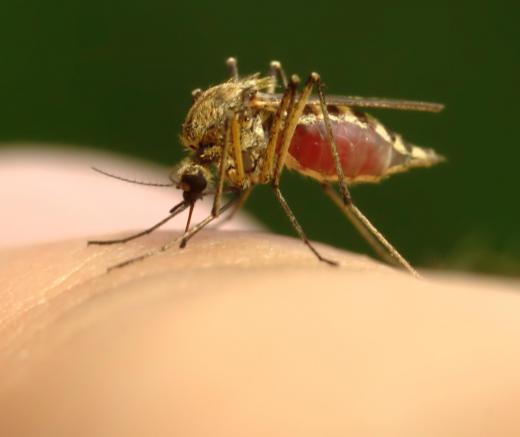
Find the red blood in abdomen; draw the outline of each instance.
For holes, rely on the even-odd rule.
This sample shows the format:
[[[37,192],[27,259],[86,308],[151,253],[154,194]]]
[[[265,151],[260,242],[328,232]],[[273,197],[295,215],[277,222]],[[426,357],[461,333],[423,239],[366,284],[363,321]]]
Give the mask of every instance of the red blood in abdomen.
[[[343,121],[331,121],[333,134],[342,166],[345,176],[353,179],[360,176],[382,176],[388,167],[392,148],[392,144],[385,140],[369,125],[362,127],[356,124]],[[327,177],[336,175],[335,165],[330,146],[326,138],[326,133],[323,120],[317,119],[314,123],[299,124],[296,128],[288,153],[295,159],[302,170],[309,169]]]

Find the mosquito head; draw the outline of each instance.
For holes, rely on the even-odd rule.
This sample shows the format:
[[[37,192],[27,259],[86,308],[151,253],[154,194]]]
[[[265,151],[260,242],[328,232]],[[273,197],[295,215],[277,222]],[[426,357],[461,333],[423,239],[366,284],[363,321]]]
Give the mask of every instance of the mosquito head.
[[[186,202],[191,203],[195,203],[195,201],[202,198],[205,190],[211,182],[211,174],[207,168],[190,160],[186,160],[172,173],[171,178],[176,184],[178,188],[183,190],[183,197]]]

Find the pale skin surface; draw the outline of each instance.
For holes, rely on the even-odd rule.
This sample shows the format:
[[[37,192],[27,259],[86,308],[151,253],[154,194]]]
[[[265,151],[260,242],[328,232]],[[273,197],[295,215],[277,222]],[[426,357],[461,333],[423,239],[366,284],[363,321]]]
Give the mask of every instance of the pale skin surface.
[[[319,263],[300,241],[261,232],[209,231],[196,236],[183,251],[176,249],[106,275],[105,268],[172,239],[173,232],[161,232],[122,246],[86,247],[86,238],[0,250],[0,435],[22,436],[258,436],[460,436],[520,436],[520,350],[520,296],[517,283],[471,277],[428,276],[423,282],[364,257],[317,244],[323,254],[340,262],[338,269]]]

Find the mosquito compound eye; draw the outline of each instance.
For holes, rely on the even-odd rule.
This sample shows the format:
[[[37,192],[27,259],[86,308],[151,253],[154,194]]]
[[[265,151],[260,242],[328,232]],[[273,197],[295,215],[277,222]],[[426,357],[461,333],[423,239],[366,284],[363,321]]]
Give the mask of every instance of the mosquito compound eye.
[[[198,172],[190,174],[186,174],[182,175],[179,187],[184,191],[183,195],[184,199],[189,202],[193,202],[202,197],[201,195],[207,186],[207,181],[202,172],[198,170]]]
[[[197,173],[193,174],[184,174],[181,179],[182,183],[190,187],[189,189],[190,191],[201,192],[206,188],[207,182],[202,172],[198,171]]]

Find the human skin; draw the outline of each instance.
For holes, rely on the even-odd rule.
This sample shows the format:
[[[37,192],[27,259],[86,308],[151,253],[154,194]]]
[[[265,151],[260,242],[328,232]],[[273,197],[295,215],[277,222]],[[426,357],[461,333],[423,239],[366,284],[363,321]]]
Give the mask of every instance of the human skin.
[[[105,268],[173,237],[165,232],[122,247],[86,247],[84,239],[15,250],[2,254],[3,302],[0,354],[0,435],[18,436],[121,435],[223,435],[313,436],[318,435],[411,435],[432,436],[519,435],[520,366],[520,297],[506,284],[475,278],[418,280],[360,256],[320,246],[325,253],[341,262],[338,269],[318,263],[297,240],[259,233],[209,231],[196,237],[185,250],[174,250],[108,274]]]
[[[518,408],[520,401],[520,296],[517,283],[472,276],[452,276],[425,272],[423,281],[364,257],[317,244],[324,255],[340,262],[336,268],[318,262],[300,241],[262,232],[208,230],[199,234],[182,250],[176,248],[127,267],[107,272],[108,267],[169,241],[179,233],[159,232],[120,246],[86,246],[86,237],[0,250],[0,435],[19,436],[204,436],[348,436],[439,436],[520,435]]]

